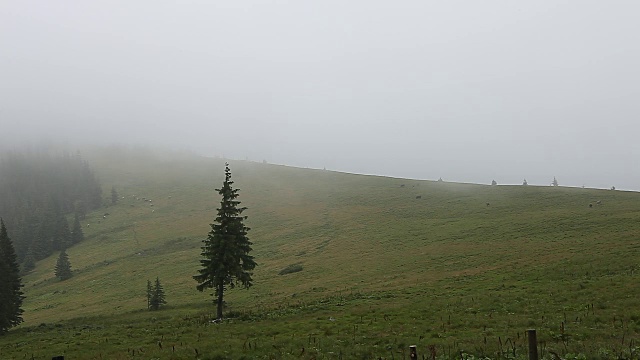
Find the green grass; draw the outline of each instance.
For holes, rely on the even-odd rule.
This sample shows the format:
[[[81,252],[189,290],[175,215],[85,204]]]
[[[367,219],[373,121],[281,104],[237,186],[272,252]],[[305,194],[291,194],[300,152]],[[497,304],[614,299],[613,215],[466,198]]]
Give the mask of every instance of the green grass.
[[[226,292],[228,320],[219,325],[208,322],[215,311],[210,294],[197,292],[191,276],[197,272],[201,241],[206,235],[220,200],[214,189],[222,185],[224,161],[181,154],[111,148],[83,153],[99,174],[107,196],[113,184],[125,200],[90,214],[84,226],[86,241],[68,250],[75,277],[60,283],[52,275],[57,254],[39,262],[33,272],[25,276],[25,323],[0,338],[0,359],[48,358],[61,353],[72,359],[240,359],[305,359],[406,358],[411,343],[428,359],[433,348],[437,358],[460,357],[461,352],[495,358],[526,358],[525,329],[537,328],[542,354],[550,358],[551,351],[568,358],[579,353],[590,359],[640,357],[636,347],[640,338],[639,244],[640,232],[640,193],[557,187],[489,186],[375,177],[231,160],[232,176],[246,210],[257,266],[252,289]],[[146,280],[160,277],[169,305],[157,312],[146,311]],[[295,264],[303,270],[280,275],[280,271]],[[136,197],[152,199],[153,207]]]

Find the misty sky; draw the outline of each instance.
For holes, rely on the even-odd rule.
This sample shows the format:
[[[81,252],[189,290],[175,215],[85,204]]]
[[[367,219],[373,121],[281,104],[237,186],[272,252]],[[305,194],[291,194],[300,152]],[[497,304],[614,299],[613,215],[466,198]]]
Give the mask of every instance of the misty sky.
[[[0,138],[3,144],[36,143],[50,137],[67,143],[88,142],[103,144],[152,144],[234,158],[360,173],[478,183],[520,184],[525,177],[530,184],[548,185],[555,176],[562,185],[640,190],[640,18],[640,1],[541,0],[391,1],[256,1],[252,0],[204,1],[60,1],[0,0]]]

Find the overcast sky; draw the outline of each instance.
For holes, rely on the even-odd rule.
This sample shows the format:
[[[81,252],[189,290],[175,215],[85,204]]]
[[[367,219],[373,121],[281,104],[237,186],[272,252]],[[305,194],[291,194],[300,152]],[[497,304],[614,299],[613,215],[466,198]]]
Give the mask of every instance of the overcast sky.
[[[525,177],[531,184],[548,185],[555,176],[562,185],[640,190],[640,1],[539,0],[353,1],[256,1],[252,0],[204,1],[61,1],[0,0],[0,138],[3,144],[37,142],[47,137],[73,143],[80,141],[107,144],[155,144],[234,158],[369,174],[478,183],[520,184]]]

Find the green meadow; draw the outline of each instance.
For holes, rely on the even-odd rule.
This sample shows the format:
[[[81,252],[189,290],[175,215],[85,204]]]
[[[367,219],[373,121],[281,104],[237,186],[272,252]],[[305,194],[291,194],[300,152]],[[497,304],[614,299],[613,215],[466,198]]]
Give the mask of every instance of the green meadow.
[[[210,293],[197,292],[193,277],[198,269],[202,239],[206,237],[220,200],[214,189],[222,185],[225,160],[178,153],[114,147],[82,152],[103,183],[105,204],[113,185],[121,196],[118,203],[90,213],[83,225],[86,241],[67,250],[74,277],[61,283],[53,275],[57,254],[39,262],[35,270],[24,276],[24,323],[0,338],[0,359],[47,359],[62,354],[68,359],[408,359],[409,345],[417,345],[420,359],[527,359],[526,329],[536,329],[543,359],[640,359],[640,193],[563,187],[479,185],[358,175],[245,161],[229,161],[235,188],[239,188],[257,264],[251,289],[230,289],[225,294],[227,318],[221,323],[212,323],[216,311]],[[146,310],[146,282],[158,276],[163,284],[168,304],[157,311]]]

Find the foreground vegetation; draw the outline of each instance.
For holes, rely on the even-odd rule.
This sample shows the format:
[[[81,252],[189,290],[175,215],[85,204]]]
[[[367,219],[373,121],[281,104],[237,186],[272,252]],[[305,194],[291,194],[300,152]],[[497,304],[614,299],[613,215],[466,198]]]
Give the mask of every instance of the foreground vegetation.
[[[363,176],[246,162],[230,162],[245,207],[257,263],[252,289],[227,293],[226,322],[212,323],[216,313],[210,296],[199,293],[191,277],[197,272],[200,247],[218,206],[214,189],[223,179],[224,160],[183,155],[136,152],[113,148],[108,151],[84,152],[107,192],[113,185],[124,198],[118,204],[87,215],[84,242],[67,250],[75,275],[62,283],[53,274],[57,253],[38,263],[36,269],[25,277],[24,324],[0,338],[0,359],[48,358],[61,354],[73,359],[223,359],[254,358],[299,359],[408,358],[408,346],[414,343],[425,358],[452,358],[457,357],[526,358],[524,330],[537,328],[543,357],[552,358],[554,353],[566,358],[639,358],[637,343],[640,338],[640,303],[638,281],[640,198],[638,193],[557,187],[487,186]],[[168,304],[157,312],[146,311],[145,280],[155,277],[162,278]]]

